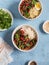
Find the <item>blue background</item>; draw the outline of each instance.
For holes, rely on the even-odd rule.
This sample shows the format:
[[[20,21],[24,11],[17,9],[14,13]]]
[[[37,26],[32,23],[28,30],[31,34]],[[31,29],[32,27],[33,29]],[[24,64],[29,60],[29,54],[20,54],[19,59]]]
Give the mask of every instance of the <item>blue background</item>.
[[[13,58],[14,59],[12,63],[8,64],[11,65],[27,65],[27,64],[29,60],[33,60],[37,61],[38,65],[44,65],[42,64],[47,65],[49,65],[49,35],[45,33],[44,32],[42,29],[43,22],[47,20],[49,20],[49,0],[41,0],[43,10],[41,16],[38,18],[31,21],[26,20],[21,17],[18,11],[18,5],[21,0],[0,0],[0,8],[5,8],[9,9],[12,13],[14,18],[13,24],[10,29],[6,30],[8,31],[0,32],[0,36],[7,42],[8,42],[8,44],[12,45],[10,46],[14,48],[14,51],[11,55]],[[35,28],[37,31],[39,36],[39,40],[38,45],[34,51],[33,50],[30,52],[24,53],[19,51],[15,49],[12,43],[11,38],[12,33],[15,28],[16,27],[22,24],[28,24]]]

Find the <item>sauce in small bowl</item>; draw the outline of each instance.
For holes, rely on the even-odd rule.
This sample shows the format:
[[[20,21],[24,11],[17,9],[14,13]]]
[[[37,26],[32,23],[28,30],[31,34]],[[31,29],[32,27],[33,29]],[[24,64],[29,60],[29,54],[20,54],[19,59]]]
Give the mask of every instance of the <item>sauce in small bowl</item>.
[[[37,63],[36,62],[31,60],[32,61],[29,61],[28,65],[37,65]]]
[[[49,35],[49,20],[48,20],[43,24],[43,28],[44,32],[48,33]]]

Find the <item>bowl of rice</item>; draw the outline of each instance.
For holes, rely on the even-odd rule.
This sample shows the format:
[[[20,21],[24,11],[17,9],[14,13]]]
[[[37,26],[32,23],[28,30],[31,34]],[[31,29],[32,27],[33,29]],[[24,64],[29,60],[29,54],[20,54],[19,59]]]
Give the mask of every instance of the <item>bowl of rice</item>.
[[[23,24],[25,25],[21,25],[17,27],[16,27],[12,34],[12,42],[16,49],[18,49],[20,51],[27,52],[32,50],[36,48],[38,40],[38,35],[35,29],[33,28],[29,25]]]

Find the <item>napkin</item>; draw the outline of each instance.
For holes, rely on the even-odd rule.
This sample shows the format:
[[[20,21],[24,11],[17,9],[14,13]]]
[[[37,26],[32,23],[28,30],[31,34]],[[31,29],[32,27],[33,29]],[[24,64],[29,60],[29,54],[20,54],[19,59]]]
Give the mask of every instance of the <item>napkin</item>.
[[[12,59],[11,54],[13,52],[13,48],[11,46],[10,48],[10,44],[9,46],[0,36],[0,65],[7,65],[13,61],[13,57]]]

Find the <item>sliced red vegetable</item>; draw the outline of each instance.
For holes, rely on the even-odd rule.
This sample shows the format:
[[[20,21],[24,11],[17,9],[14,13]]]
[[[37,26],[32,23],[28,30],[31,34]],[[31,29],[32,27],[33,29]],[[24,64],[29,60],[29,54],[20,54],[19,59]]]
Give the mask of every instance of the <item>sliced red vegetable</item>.
[[[32,41],[31,43],[30,41],[30,45],[33,45]]]
[[[28,13],[30,11],[28,8]]]
[[[25,4],[25,0],[24,2],[23,0],[20,6],[23,6]]]
[[[24,37],[20,37],[20,40],[24,41]]]
[[[15,42],[18,42],[16,41],[18,40],[14,39]]]
[[[26,2],[26,6],[29,6],[28,2],[27,4]]]

